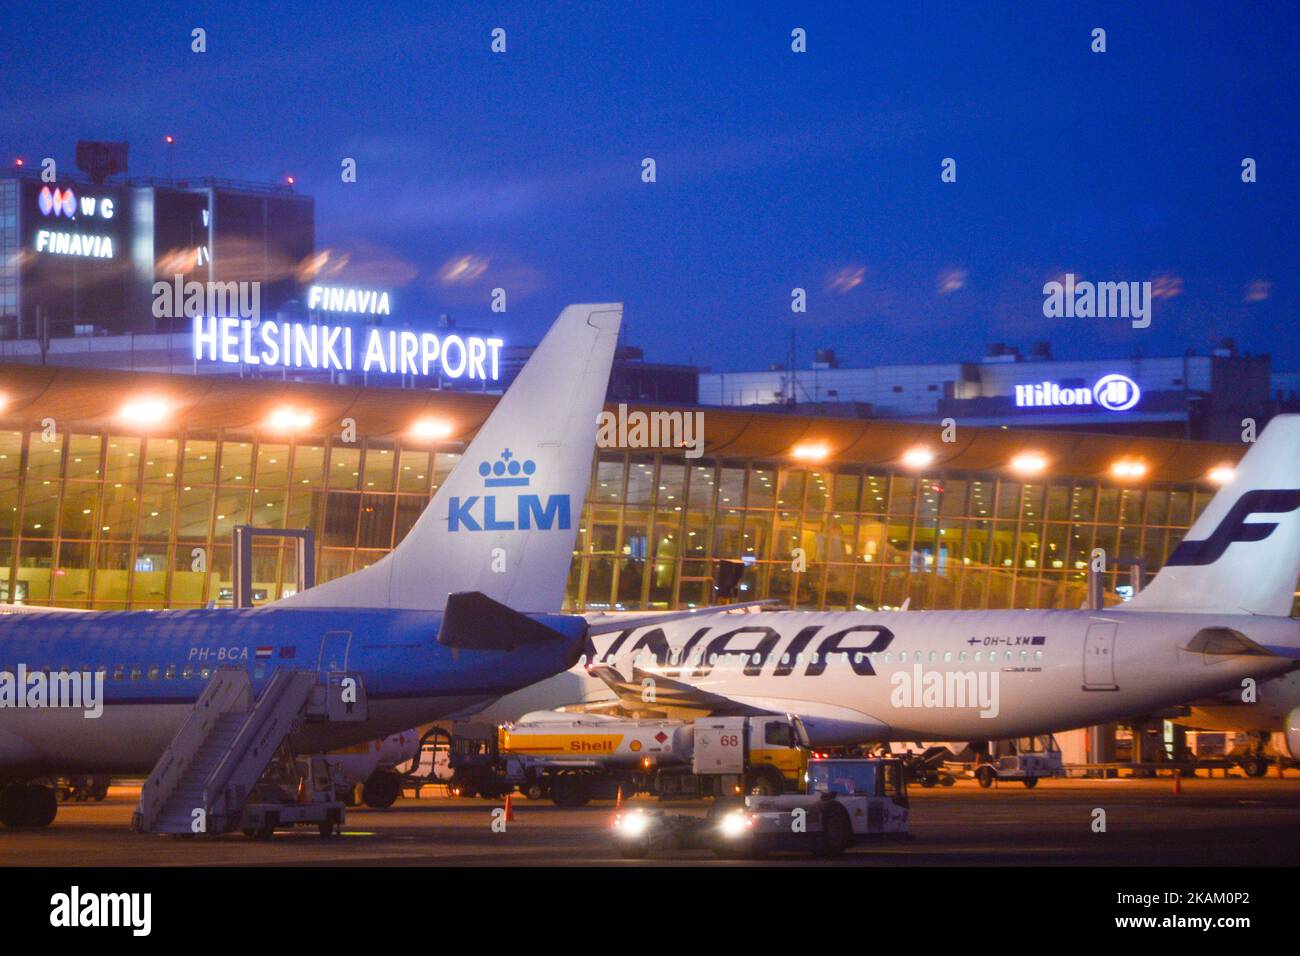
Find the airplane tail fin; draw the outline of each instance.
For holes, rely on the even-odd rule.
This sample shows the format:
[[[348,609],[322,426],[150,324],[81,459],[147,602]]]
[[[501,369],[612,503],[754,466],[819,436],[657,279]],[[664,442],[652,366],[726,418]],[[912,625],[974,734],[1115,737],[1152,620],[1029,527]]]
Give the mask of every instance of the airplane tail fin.
[[[1278,616],[1290,615],[1300,574],[1300,415],[1279,415],[1270,422],[1235,470],[1149,585],[1123,607],[1138,611],[1228,612]]]
[[[442,610],[451,592],[475,592],[520,611],[555,611],[561,606],[589,480],[599,413],[603,407],[622,313],[621,303],[567,306],[474,438],[462,458],[396,550],[371,566],[283,599],[280,606],[367,607]]]

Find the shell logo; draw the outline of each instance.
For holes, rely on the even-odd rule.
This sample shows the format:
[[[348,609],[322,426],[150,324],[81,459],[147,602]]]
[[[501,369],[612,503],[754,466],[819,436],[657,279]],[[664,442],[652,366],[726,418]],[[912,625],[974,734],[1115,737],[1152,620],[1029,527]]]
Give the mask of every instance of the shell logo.
[[[641,742],[637,740],[633,740],[630,744],[630,750],[634,752],[638,752],[641,748]]]

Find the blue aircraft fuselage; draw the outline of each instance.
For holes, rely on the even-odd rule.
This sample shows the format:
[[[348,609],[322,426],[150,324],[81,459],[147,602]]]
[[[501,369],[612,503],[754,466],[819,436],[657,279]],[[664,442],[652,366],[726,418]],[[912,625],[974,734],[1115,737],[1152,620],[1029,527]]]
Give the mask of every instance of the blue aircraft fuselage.
[[[44,613],[0,616],[0,671],[103,672],[103,715],[92,720],[75,710],[0,707],[0,776],[34,772],[148,772],[191,709],[215,667],[247,667],[257,694],[279,666],[323,672],[344,670],[362,675],[368,702],[368,718],[361,722],[308,724],[297,744],[301,752],[317,752],[374,739],[472,707],[564,671],[576,661],[587,626],[581,618],[556,615],[535,616],[563,638],[526,644],[509,651],[444,647],[436,641],[443,615],[439,612],[377,609],[205,609],[145,612]]]

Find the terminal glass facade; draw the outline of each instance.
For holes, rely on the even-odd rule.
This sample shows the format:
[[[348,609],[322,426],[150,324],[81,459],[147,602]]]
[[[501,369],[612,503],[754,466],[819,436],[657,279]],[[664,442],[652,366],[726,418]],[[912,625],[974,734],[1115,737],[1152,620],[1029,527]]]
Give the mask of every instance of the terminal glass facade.
[[[1209,487],[1154,482],[1132,487],[1059,475],[1024,483],[1000,474],[948,473],[919,475],[883,469],[800,467],[777,461],[686,460],[679,456],[600,451],[595,462],[570,575],[567,608],[657,609],[708,603],[715,559],[740,557],[748,563],[741,599],[775,598],[804,609],[871,609],[910,602],[913,608],[1079,607],[1086,596],[1087,562],[1094,547],[1113,557],[1144,559],[1148,574],[1157,570],[1214,493]],[[176,433],[147,437],[102,433],[0,431],[0,601],[98,609],[189,607],[231,603],[231,538],[235,525],[315,530],[320,581],[372,564],[404,536],[459,456],[393,440],[363,440],[347,445],[320,438],[289,440],[242,435]],[[258,604],[297,589],[293,545],[258,539],[254,551],[253,588]],[[1127,581],[1127,572],[1111,572],[1107,590]]]

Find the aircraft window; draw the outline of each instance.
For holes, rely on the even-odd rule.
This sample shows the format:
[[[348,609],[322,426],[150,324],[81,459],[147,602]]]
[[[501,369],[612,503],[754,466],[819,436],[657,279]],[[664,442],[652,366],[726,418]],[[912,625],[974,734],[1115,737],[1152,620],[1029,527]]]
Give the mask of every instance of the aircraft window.
[[[192,678],[194,674],[194,667],[187,663],[182,669],[182,679],[188,680]]]
[[[160,672],[160,667],[157,665],[152,665],[148,668],[147,675],[148,680],[153,681],[158,679]]]
[[[1026,662],[1028,659],[1028,652],[1022,650],[1020,653],[1020,658],[1021,662]]]
[[[717,656],[715,652],[714,654],[708,654],[708,662],[711,666],[716,664]]]
[[[112,679],[115,681],[121,681],[124,677],[124,665],[120,664],[114,665]]]
[[[674,648],[669,655],[669,661],[672,666],[677,666],[680,662],[680,648]]]
[[[961,651],[959,655],[959,661],[965,662],[968,656],[966,651]]]
[[[761,665],[764,661],[763,660],[763,655],[759,653],[754,653],[752,656],[752,663]]]
[[[816,664],[819,662],[819,657],[818,652],[813,652],[810,656],[811,663]]]
[[[139,665],[132,665],[130,669],[130,680],[135,681],[141,680],[142,670]]]
[[[885,663],[891,663],[891,652],[885,652],[884,659]]]
[[[1013,661],[1013,653],[1009,650],[1005,652],[1005,661]]]
[[[173,679],[176,674],[176,664],[168,664],[164,672],[164,679],[169,680]]]
[[[1043,656],[1043,650],[1037,650],[1034,652],[1036,660],[1042,660]]]
[[[929,662],[934,663],[937,658],[937,652],[932,650],[929,653]]]
[[[207,667],[203,667],[200,672],[200,679],[206,680],[210,677],[212,673],[212,669]]]
[[[949,663],[952,659],[952,652],[947,650],[944,654],[944,661]]]

